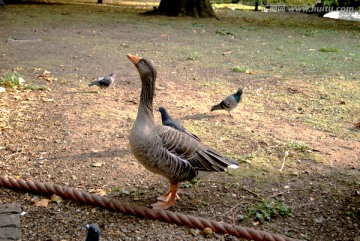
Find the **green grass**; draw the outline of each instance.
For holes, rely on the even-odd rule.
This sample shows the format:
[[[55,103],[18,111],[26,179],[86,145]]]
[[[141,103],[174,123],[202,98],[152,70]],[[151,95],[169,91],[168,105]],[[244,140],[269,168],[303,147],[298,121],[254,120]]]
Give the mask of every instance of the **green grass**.
[[[200,55],[198,52],[194,52],[190,53],[187,57],[187,60],[196,60],[200,59],[201,56]]]
[[[244,219],[251,219],[255,221],[258,221],[262,223],[264,222],[268,222],[275,218],[280,217],[287,217],[292,216],[294,215],[293,210],[292,208],[286,205],[282,202],[272,199],[266,199],[261,202],[259,202],[255,204],[251,204],[247,206],[245,214],[242,214],[237,218],[241,220]]]
[[[336,53],[342,52],[339,50],[339,49],[331,47],[323,47],[318,50],[321,52]]]
[[[4,86],[8,88],[12,88],[15,89],[19,86],[23,84],[24,82],[23,78],[20,75],[20,74],[15,71],[16,72],[5,72],[1,78],[0,81],[0,85]]]
[[[291,141],[287,144],[287,148],[289,148],[295,151],[299,151],[304,152],[311,149],[308,145],[300,141]]]
[[[246,73],[251,74],[252,72],[252,71],[246,68],[238,66],[234,66],[232,69],[233,72],[244,73]]]
[[[24,87],[24,89],[29,90],[34,90],[32,91],[39,90],[48,90],[48,88],[46,86],[33,84],[26,84]]]

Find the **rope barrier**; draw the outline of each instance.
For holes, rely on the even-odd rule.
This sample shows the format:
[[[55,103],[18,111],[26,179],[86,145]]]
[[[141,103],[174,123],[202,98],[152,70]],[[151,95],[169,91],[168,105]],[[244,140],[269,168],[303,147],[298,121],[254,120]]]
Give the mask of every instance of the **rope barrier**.
[[[220,223],[216,221],[208,220],[204,218],[192,216],[166,210],[158,210],[140,206],[132,205],[115,200],[89,193],[85,191],[69,187],[35,181],[26,180],[2,177],[0,175],[0,187],[22,191],[39,193],[37,194],[50,195],[55,194],[63,198],[95,206],[129,215],[172,223],[202,230],[207,227],[211,228],[213,232],[227,234],[240,238],[257,241],[297,241],[294,239],[280,235],[245,227],[235,226]]]

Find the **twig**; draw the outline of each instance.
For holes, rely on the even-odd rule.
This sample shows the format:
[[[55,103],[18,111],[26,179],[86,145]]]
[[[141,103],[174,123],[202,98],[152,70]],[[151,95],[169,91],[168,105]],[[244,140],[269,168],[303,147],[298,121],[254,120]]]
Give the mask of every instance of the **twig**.
[[[280,196],[285,193],[291,191],[289,190],[285,190],[285,191],[274,194],[267,197],[267,199],[274,198],[272,197]]]
[[[242,189],[248,192],[261,200],[263,199],[260,195],[254,192],[243,187],[240,189]]]
[[[225,216],[232,212],[240,206],[244,204],[244,202],[241,202],[231,208],[222,215]]]
[[[283,169],[285,164],[286,158],[287,158],[289,154],[289,150],[286,150],[285,153],[281,167],[279,170],[281,172]]]

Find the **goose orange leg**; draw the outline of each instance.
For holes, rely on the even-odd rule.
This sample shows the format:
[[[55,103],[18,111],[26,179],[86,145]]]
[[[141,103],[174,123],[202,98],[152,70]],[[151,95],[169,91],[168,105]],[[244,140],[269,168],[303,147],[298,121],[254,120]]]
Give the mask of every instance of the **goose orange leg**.
[[[174,184],[171,183],[170,185],[170,189],[168,193],[164,195],[157,198],[160,201],[150,205],[154,208],[152,209],[167,209],[175,205],[176,201],[176,200],[180,199],[178,195],[177,196],[178,183]]]

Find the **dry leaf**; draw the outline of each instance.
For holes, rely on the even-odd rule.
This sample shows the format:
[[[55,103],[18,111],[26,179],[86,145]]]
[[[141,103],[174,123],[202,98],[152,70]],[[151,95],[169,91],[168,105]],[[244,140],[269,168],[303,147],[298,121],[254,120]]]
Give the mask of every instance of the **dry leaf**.
[[[107,195],[107,191],[103,189],[91,189],[87,191],[90,193],[94,193],[98,195],[103,196]]]
[[[35,205],[38,206],[43,207],[47,207],[50,200],[48,199],[42,199],[40,200],[35,202]]]
[[[97,163],[93,163],[92,166],[95,167],[101,167],[102,165],[102,163],[100,162],[95,162]]]
[[[41,100],[44,102],[53,102],[56,100],[49,98],[42,98]]]
[[[359,122],[355,124],[356,129],[357,128],[360,128],[360,120]]]
[[[51,197],[51,202],[61,203],[63,200],[61,197],[55,194],[54,193]]]

